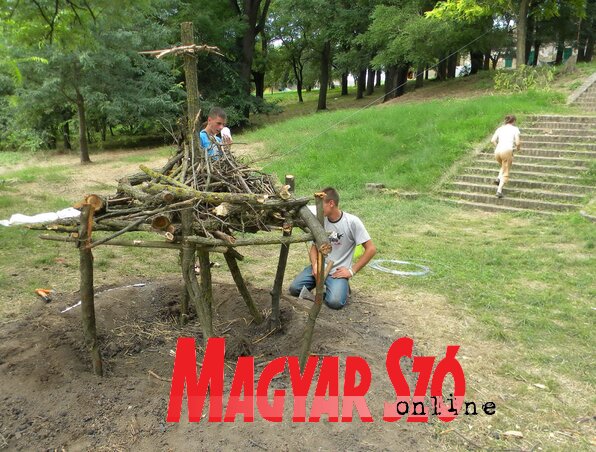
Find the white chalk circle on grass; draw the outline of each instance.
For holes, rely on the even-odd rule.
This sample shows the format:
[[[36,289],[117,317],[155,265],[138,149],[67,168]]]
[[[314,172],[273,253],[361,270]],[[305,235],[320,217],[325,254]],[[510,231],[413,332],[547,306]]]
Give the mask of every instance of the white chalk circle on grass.
[[[400,276],[423,276],[430,273],[430,268],[423,265],[411,262],[398,260],[386,259],[378,259],[372,261],[368,266],[372,268],[387,273]],[[404,270],[398,270],[394,268],[387,268],[387,263],[391,267],[413,267],[417,270],[408,271]]]

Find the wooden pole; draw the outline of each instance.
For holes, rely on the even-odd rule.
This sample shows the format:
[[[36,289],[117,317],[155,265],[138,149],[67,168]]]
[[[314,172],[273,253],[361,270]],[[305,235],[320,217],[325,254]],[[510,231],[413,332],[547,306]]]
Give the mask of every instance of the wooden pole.
[[[201,284],[201,301],[205,314],[206,321],[208,325],[209,333],[209,337],[213,337],[212,322],[212,303],[213,305],[212,283],[209,252],[204,247],[197,250],[198,261],[199,260]]]
[[[245,283],[236,260],[231,254],[225,253],[224,256],[233,278],[239,291],[256,323],[258,324],[262,323],[263,319],[262,315],[256,306],[249,291],[248,290]]]
[[[277,269],[273,287],[270,293],[272,302],[272,311],[270,319],[270,329],[277,329],[281,327],[280,309],[279,304],[281,293],[289,251],[289,243],[281,245],[279,256]],[[285,185],[288,185],[290,193],[293,194],[295,185],[294,175],[286,175],[285,180]],[[292,224],[286,224],[283,229],[282,237],[290,237],[292,233]]]
[[[91,231],[94,209],[92,205],[87,204],[82,207],[81,212],[79,232],[80,274],[80,286],[82,321],[85,344],[90,353],[94,372],[98,376],[103,376],[102,361],[98,343],[95,318],[94,303],[93,264],[93,255],[89,246],[91,238]]]
[[[211,312],[211,305],[207,306],[205,302],[206,297],[202,294],[204,289],[211,290],[211,287],[199,286],[196,276],[195,269],[195,261],[197,252],[196,245],[185,239],[185,234],[192,229],[193,213],[193,209],[186,209],[181,211],[181,216],[183,239],[182,246],[182,271],[186,289],[190,297],[193,301],[200,321],[203,334],[203,341],[205,346],[209,337],[213,337],[213,332]],[[207,255],[208,260],[208,252],[203,250],[200,254]],[[203,273],[203,267],[200,272]]]
[[[299,217],[303,220],[314,237],[315,243],[319,252],[321,252],[325,255],[329,254],[331,250],[331,245],[328,236],[319,220],[315,217],[307,206],[304,206],[299,209],[298,213]]]
[[[197,244],[201,246],[217,246],[236,247],[254,245],[283,244],[313,241],[313,234],[301,234],[296,236],[286,237],[267,237],[261,236],[239,239],[232,243],[219,239],[196,236],[184,237],[187,242]]]
[[[188,147],[196,141],[193,135],[195,132],[195,121],[200,110],[199,97],[197,67],[197,60],[195,55],[188,52],[184,54],[184,66],[187,97],[187,111],[188,117],[187,128],[188,126],[186,142],[184,159],[182,165],[181,179],[183,183],[187,172],[188,164],[192,153],[195,150]],[[183,22],[181,25],[181,39],[182,45],[194,45],[194,32],[192,22]]]
[[[299,361],[301,370],[304,370],[304,367],[310,354],[313,333],[316,321],[322,305],[324,293],[325,268],[324,261],[324,255],[319,251],[317,254],[317,267],[315,300],[309,312],[307,322],[303,333]],[[324,220],[323,213],[323,205],[324,193],[316,193],[316,197],[317,217]]]

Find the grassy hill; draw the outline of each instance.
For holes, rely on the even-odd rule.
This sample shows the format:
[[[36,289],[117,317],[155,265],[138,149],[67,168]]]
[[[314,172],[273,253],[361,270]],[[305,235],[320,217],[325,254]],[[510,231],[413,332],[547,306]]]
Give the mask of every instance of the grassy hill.
[[[596,320],[594,305],[594,226],[574,212],[550,219],[524,214],[495,214],[462,210],[426,198],[411,200],[365,192],[364,182],[380,182],[398,190],[427,192],[455,161],[486,140],[505,114],[516,113],[523,127],[524,114],[565,111],[563,94],[555,92],[535,92],[510,95],[487,93],[471,98],[447,98],[417,102],[406,100],[362,110],[361,106],[289,119],[236,137],[237,141],[261,145],[250,154],[267,172],[296,175],[298,193],[309,194],[325,185],[336,185],[342,196],[342,209],[360,215],[379,249],[378,258],[414,261],[431,267],[431,275],[421,278],[400,278],[367,268],[351,282],[355,303],[370,296],[369,308],[399,314],[401,322],[394,327],[396,337],[407,335],[416,339],[417,354],[442,355],[447,344],[461,344],[460,359],[468,381],[467,400],[495,400],[498,415],[433,426],[434,439],[446,449],[463,448],[462,435],[476,448],[501,449],[588,450],[593,444],[593,411],[596,380],[593,363]],[[114,179],[128,173],[140,162],[158,166],[165,160],[167,149],[126,153],[96,153],[97,164],[82,168],[72,159],[47,157],[42,169],[38,161],[0,155],[0,162],[21,169],[5,170],[0,177],[0,218],[6,218],[16,211],[39,212],[79,200],[85,192],[114,193]],[[71,245],[41,242],[34,231],[13,228],[0,230],[0,324],[25,315],[34,299],[34,287],[53,287],[66,294],[77,290],[77,256]],[[176,254],[100,247],[94,250],[97,284],[125,284],[135,280],[179,275]],[[278,248],[248,254],[242,269],[255,287],[271,287]],[[285,284],[306,263],[305,247],[292,246]],[[503,432],[521,430],[524,440],[510,439]],[[348,307],[345,313],[349,321],[367,322],[352,318]],[[225,279],[223,270],[216,278]],[[565,86],[578,81],[568,79]]]

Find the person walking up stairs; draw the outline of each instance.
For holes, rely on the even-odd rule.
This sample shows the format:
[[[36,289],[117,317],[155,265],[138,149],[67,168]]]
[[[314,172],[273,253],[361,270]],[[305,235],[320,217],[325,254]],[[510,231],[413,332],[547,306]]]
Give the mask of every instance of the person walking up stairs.
[[[501,166],[500,171],[495,183],[498,186],[496,195],[499,199],[503,197],[502,189],[509,179],[509,174],[512,164],[514,150],[520,150],[520,132],[519,128],[515,126],[516,119],[515,115],[507,115],[503,125],[496,130],[491,140],[492,144],[496,146],[495,151],[495,159]]]

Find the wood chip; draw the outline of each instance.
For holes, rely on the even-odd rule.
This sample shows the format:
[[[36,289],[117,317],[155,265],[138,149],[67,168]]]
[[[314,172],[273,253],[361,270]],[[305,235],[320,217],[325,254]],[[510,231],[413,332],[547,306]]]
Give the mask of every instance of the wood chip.
[[[503,433],[504,436],[510,438],[523,438],[523,436],[522,432],[518,431],[507,431]]]

